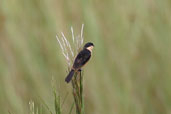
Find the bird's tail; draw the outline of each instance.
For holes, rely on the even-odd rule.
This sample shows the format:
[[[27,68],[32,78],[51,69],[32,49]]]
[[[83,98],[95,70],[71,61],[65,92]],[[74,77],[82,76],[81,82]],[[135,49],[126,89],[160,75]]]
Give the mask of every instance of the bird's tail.
[[[65,79],[65,80],[68,84],[71,80],[74,74],[74,70],[72,69],[69,73]]]

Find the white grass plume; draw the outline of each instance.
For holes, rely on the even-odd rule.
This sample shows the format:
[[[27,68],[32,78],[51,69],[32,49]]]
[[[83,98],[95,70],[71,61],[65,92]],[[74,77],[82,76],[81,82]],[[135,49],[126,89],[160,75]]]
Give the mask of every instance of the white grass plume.
[[[69,68],[71,68],[71,66],[77,53],[78,53],[83,44],[84,38],[83,39],[83,34],[84,24],[82,24],[81,31],[80,35],[77,35],[75,38],[74,33],[74,31],[72,26],[71,25],[72,40],[72,46],[71,44],[67,39],[64,34],[65,33],[61,32],[61,36],[62,36],[60,39],[58,36],[57,34],[56,37],[56,38],[59,44],[62,51],[62,53],[66,60]],[[71,47],[74,46],[74,48]]]

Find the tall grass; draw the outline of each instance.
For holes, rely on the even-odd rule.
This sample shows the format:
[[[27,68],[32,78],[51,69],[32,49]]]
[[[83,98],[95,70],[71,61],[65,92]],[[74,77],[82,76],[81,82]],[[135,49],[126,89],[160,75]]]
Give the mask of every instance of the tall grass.
[[[62,51],[62,53],[64,56],[68,65],[69,73],[72,68],[73,63],[75,58],[81,49],[83,44],[84,39],[83,36],[83,32],[84,24],[82,24],[82,26],[81,30],[80,35],[74,36],[73,28],[71,27],[72,38],[73,44],[75,48],[76,49],[73,49],[77,51],[73,51],[69,42],[63,33],[61,33],[62,35],[62,37],[60,41],[58,36],[56,36],[56,37]],[[76,110],[76,114],[84,114],[84,104],[83,100],[84,102],[83,93],[83,76],[81,72],[83,71],[78,71],[80,72],[76,72],[75,71],[74,76],[72,80],[73,98],[75,103]],[[74,53],[75,52],[77,53]]]
[[[81,71],[76,73],[75,73],[73,81],[72,79],[73,94],[74,99],[76,110],[76,114],[85,114],[84,107],[84,102],[83,87],[84,87],[83,84],[83,76],[81,72],[83,71]]]
[[[54,111],[54,99],[51,87],[51,76],[53,75],[57,83],[61,85],[61,96],[65,96],[65,90],[72,94],[72,85],[60,82],[68,72],[67,65],[54,36],[62,30],[69,41],[72,41],[71,33],[68,28],[72,25],[76,34],[80,31],[79,25],[85,23],[84,38],[84,42],[91,41],[95,44],[95,50],[87,68],[85,67],[84,83],[85,107],[84,107],[87,114],[138,114],[169,114],[171,105],[171,93],[170,89],[171,85],[171,60],[170,62],[171,55],[170,51],[171,47],[171,12],[171,5],[170,0],[108,0],[104,1],[76,0],[74,1],[68,0],[0,0],[0,114],[8,114],[8,111],[14,114],[24,114],[29,112],[28,102],[32,99],[35,104],[42,104],[37,96],[41,96],[46,102],[50,109]],[[73,103],[73,96],[69,94],[67,99],[67,103],[64,104],[63,113],[68,113]],[[46,114],[49,112],[43,109],[41,114]]]

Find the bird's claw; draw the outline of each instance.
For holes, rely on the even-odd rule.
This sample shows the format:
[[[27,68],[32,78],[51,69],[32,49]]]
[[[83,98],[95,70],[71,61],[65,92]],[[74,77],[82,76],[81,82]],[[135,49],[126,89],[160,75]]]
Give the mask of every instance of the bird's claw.
[[[77,70],[80,72],[83,70],[81,69]]]

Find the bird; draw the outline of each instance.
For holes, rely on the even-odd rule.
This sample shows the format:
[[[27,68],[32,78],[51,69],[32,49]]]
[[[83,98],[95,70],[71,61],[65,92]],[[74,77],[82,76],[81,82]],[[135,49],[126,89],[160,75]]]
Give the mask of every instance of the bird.
[[[90,42],[89,42],[85,44],[83,48],[77,55],[75,59],[72,67],[69,73],[65,79],[65,80],[68,84],[71,80],[75,72],[81,71],[81,68],[90,60],[93,48],[94,48],[94,44]]]

